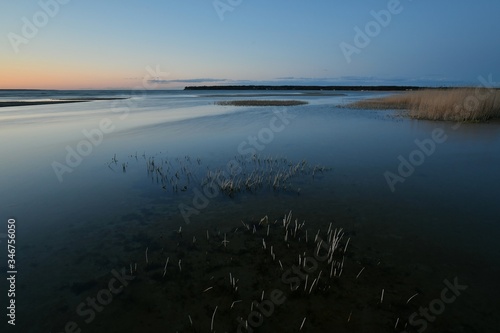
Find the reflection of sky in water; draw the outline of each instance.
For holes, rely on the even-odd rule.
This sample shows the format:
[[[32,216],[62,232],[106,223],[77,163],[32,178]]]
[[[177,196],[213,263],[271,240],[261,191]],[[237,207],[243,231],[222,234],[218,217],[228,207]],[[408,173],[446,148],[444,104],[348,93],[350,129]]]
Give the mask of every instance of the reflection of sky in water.
[[[274,133],[274,140],[265,146],[260,155],[285,156],[294,161],[307,160],[312,164],[321,164],[333,169],[318,179],[300,182],[301,195],[243,194],[234,199],[219,197],[199,215],[193,217],[191,227],[204,226],[206,221],[219,213],[237,221],[246,216],[261,216],[290,209],[321,220],[338,219],[352,220],[360,228],[359,239],[365,233],[371,238],[394,237],[402,242],[384,242],[392,256],[406,246],[414,249],[410,261],[429,261],[424,249],[438,247],[448,263],[459,266],[460,262],[450,257],[456,252],[498,265],[500,253],[496,245],[499,233],[499,196],[500,135],[498,124],[465,124],[455,130],[450,123],[417,121],[396,117],[390,111],[367,111],[343,109],[335,106],[371,93],[352,92],[345,96],[329,97],[308,96],[299,98],[312,101],[309,105],[285,108],[293,118],[282,132]],[[206,96],[182,98],[169,93],[117,102],[110,101],[0,109],[0,198],[4,214],[15,216],[24,239],[34,243],[42,242],[48,229],[83,225],[97,221],[109,221],[153,203],[173,218],[167,228],[176,228],[183,220],[176,210],[179,203],[190,203],[193,195],[191,191],[176,195],[166,194],[146,176],[144,155],[165,158],[200,157],[203,162],[198,171],[203,174],[206,167],[221,168],[238,153],[238,145],[268,126],[279,108],[225,107],[213,105],[219,98]],[[406,158],[416,148],[415,139],[429,139],[434,128],[442,128],[448,137],[405,182],[396,184],[396,193],[391,193],[383,175],[386,170],[397,172],[399,154]],[[97,128],[102,118],[109,118],[115,127],[71,173],[65,173],[60,184],[51,166],[52,161],[64,162],[67,144],[73,148],[84,138],[81,130]],[[122,106],[129,102],[132,107],[123,119],[125,108],[112,108],[115,103]],[[119,162],[111,170],[108,165],[115,153]],[[73,239],[58,239],[60,246],[69,246]],[[128,162],[127,174],[121,171],[122,162]],[[27,248],[20,256],[34,256]],[[445,259],[438,257],[436,265],[441,265]],[[469,274],[465,267],[462,276]]]
[[[8,205],[31,204],[45,198],[47,203],[40,216],[51,212],[51,203],[66,199],[71,207],[80,205],[72,202],[70,193],[82,193],[85,184],[104,192],[110,176],[105,165],[114,154],[121,156],[145,152],[149,155],[162,152],[172,156],[190,155],[226,161],[237,153],[238,145],[250,135],[257,135],[262,128],[267,127],[277,108],[241,108],[216,106],[212,103],[219,99],[211,97],[187,98],[173,98],[171,93],[165,96],[159,95],[122,101],[106,101],[59,105],[50,105],[0,109],[1,142],[0,155],[8,157],[1,160],[2,198]],[[444,206],[466,208],[471,202],[483,208],[478,213],[487,219],[495,216],[493,201],[497,190],[493,185],[499,176],[494,170],[499,164],[499,132],[496,124],[466,124],[454,131],[448,123],[417,121],[389,117],[390,113],[353,110],[334,108],[349,96],[334,97],[307,96],[314,104],[286,109],[294,117],[284,131],[275,134],[274,139],[260,154],[283,155],[299,160],[303,158],[334,167],[333,178],[339,177],[340,184],[330,184],[334,189],[343,184],[346,196],[354,195],[360,199],[385,198],[389,201],[404,197],[431,204],[437,202]],[[395,195],[390,192],[383,176],[385,170],[396,172],[399,154],[406,157],[416,148],[414,141],[429,138],[435,127],[442,127],[450,139],[436,147],[436,153],[429,157],[405,183],[398,183]],[[81,130],[96,129],[103,118],[109,118],[115,129],[111,134],[104,134],[104,141],[92,151],[72,173],[64,174],[64,183],[59,183],[51,167],[53,160],[64,162],[67,145],[75,148],[79,141],[85,138]],[[362,192],[353,191],[353,183],[362,188]],[[17,207],[15,213],[23,214],[25,207]],[[43,218],[38,218],[37,223],[43,224]],[[357,97],[364,93],[350,93]]]

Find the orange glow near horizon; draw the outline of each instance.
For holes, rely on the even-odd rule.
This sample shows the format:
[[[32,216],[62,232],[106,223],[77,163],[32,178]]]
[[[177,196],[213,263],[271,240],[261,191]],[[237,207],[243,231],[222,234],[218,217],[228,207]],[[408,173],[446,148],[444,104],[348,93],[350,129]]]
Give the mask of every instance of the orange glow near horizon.
[[[113,71],[103,71],[98,68],[81,67],[73,66],[67,66],[59,64],[43,63],[44,64],[27,62],[17,63],[11,63],[6,67],[6,61],[2,60],[0,66],[0,89],[63,89],[116,89],[133,87],[137,82],[134,80],[126,80],[124,73]]]

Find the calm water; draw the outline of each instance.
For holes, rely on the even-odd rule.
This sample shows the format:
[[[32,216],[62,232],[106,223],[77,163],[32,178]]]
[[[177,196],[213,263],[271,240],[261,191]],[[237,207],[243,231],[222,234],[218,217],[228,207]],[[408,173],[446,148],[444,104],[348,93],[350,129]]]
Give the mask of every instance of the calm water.
[[[259,332],[298,331],[305,317],[303,331],[373,332],[404,331],[412,332],[426,328],[427,332],[496,332],[499,309],[497,281],[500,276],[500,209],[497,201],[500,196],[500,124],[461,124],[409,120],[390,111],[354,110],[338,106],[376,93],[350,92],[340,95],[273,92],[261,97],[249,92],[211,92],[165,91],[136,95],[128,100],[6,108],[0,108],[0,196],[2,220],[2,271],[7,272],[6,231],[8,218],[16,219],[16,332],[61,332],[76,325],[83,332],[195,332],[226,331],[248,331],[240,322],[250,321],[249,328]],[[324,166],[324,171],[304,172],[291,179],[286,189],[273,190],[271,185],[229,196],[219,192],[208,199],[203,180],[208,171],[226,170],[229,161],[236,160],[243,169],[240,175],[288,169],[304,160],[309,167]],[[291,291],[285,274],[304,252],[313,258],[315,233],[326,239],[330,223],[344,234],[335,262],[344,261],[341,276],[330,277],[331,265],[321,262],[311,273],[306,291]],[[17,100],[86,97],[128,97],[131,92],[1,92],[0,100]],[[238,107],[214,105],[217,100],[250,99],[298,99],[308,101],[308,105],[292,107]],[[282,292],[283,303],[273,305],[272,313],[252,317],[252,301],[271,300],[272,289]],[[282,218],[291,211],[301,228],[285,242]],[[468,289],[456,291],[453,301],[443,302],[442,291],[455,280]],[[110,284],[124,269],[132,276],[121,289]],[[154,161],[167,177],[163,185],[157,171],[148,174],[147,165]],[[429,317],[412,313],[431,306]],[[321,270],[322,274],[310,294],[308,288]],[[236,292],[228,274],[238,280]],[[269,246],[274,246],[276,260],[272,260]],[[385,176],[392,173],[392,189]],[[266,214],[269,221],[258,224]],[[3,280],[2,293],[9,288]]]

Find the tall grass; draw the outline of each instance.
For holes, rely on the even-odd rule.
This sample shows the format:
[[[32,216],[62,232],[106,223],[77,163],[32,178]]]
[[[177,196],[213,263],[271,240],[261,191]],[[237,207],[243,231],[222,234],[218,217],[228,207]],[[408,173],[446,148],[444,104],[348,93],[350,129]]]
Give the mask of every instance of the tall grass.
[[[471,122],[485,121],[492,119],[500,119],[500,90],[483,88],[456,88],[454,89],[447,89],[423,90],[411,92],[374,99],[370,99],[357,102],[350,105],[352,107],[379,109],[405,109],[409,111],[409,116],[418,119],[441,120]]]

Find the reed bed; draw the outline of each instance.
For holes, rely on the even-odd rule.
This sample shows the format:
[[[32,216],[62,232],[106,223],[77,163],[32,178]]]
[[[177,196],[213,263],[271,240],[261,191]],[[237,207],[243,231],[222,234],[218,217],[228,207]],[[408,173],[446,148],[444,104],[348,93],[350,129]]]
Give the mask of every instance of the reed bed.
[[[269,155],[265,156],[255,154],[251,156],[244,156],[240,155],[234,156],[230,165],[223,167],[212,167],[203,164],[201,158],[193,158],[188,155],[181,158],[170,158],[154,156],[147,157],[144,153],[141,158],[145,161],[146,173],[152,183],[156,183],[165,191],[176,193],[183,192],[197,188],[206,188],[217,191],[232,198],[239,193],[246,192],[256,193],[261,191],[286,192],[300,194],[302,188],[298,186],[307,179],[313,180],[322,177],[324,173],[330,171],[331,169],[319,164],[314,165],[305,160],[297,162],[287,159],[289,158]],[[115,154],[107,166],[116,173],[119,164]],[[129,170],[129,161],[121,163],[123,174]],[[135,159],[138,163],[139,159],[136,152],[135,156],[130,154],[129,159]]]
[[[322,300],[328,297],[336,298],[344,289],[340,281],[352,280],[354,261],[348,247],[351,234],[334,222],[313,227],[302,220],[293,217],[291,211],[281,216],[269,217],[265,216],[260,219],[241,221],[236,220],[228,230],[221,230],[214,227],[204,230],[186,230],[184,236],[174,229],[169,237],[157,238],[146,245],[146,256],[127,264],[131,276],[138,277],[134,290],[142,295],[148,293],[161,294],[165,300],[176,300],[176,309],[171,310],[169,326],[173,330],[192,332],[237,331],[239,323],[245,323],[251,332],[250,313],[261,311],[259,303],[268,303],[274,288],[278,289],[296,313],[297,320],[290,324],[294,331],[314,325],[305,320],[307,315],[318,317],[293,304],[307,304],[312,300]],[[281,321],[278,313],[287,314],[277,305],[276,314],[265,318],[261,326],[274,327]],[[302,279],[289,279],[293,271],[301,270]],[[178,262],[178,265],[168,265],[169,261]]]
[[[322,174],[330,169],[321,165],[311,165],[305,160],[298,162],[291,161],[284,157],[280,157],[253,155],[249,161],[242,156],[236,156],[234,161],[236,162],[231,169],[237,170],[240,172],[230,173],[221,168],[213,170],[209,170],[202,182],[201,186],[214,185],[224,194],[230,197],[234,197],[237,193],[244,192],[256,192],[260,189],[272,190],[276,192],[294,192],[300,195],[300,188],[295,185],[293,181],[301,177],[307,176],[314,179],[318,175]]]
[[[233,332],[247,325],[242,331],[298,332],[329,331],[350,326],[354,332],[367,326],[366,314],[371,313],[370,325],[384,332],[394,328],[402,331],[408,323],[407,319],[421,300],[415,300],[415,284],[395,284],[388,282],[395,278],[393,263],[385,264],[376,248],[365,253],[355,232],[354,225],[321,219],[312,221],[292,216],[292,212],[275,212],[264,216],[259,212],[252,212],[249,217],[217,214],[208,223],[184,225],[180,219],[172,219],[162,211],[155,223],[144,215],[139,227],[123,225],[115,231],[125,245],[120,266],[127,267],[127,275],[133,277],[128,288],[123,288],[122,295],[114,300],[109,309],[129,309],[125,311],[103,311],[99,320],[112,326],[121,325],[131,331],[140,331],[147,322],[151,331],[160,331],[167,327],[170,332]],[[101,278],[76,283],[75,288],[81,285],[88,286],[86,294],[93,295],[109,283],[109,276],[105,275]],[[267,309],[276,291],[282,294],[283,304],[275,304],[271,315],[258,315]],[[172,165],[190,165],[186,158],[171,161]],[[130,316],[131,312],[141,313],[145,319],[139,320]],[[255,316],[262,316],[263,322],[256,327]],[[320,215],[324,212],[311,212],[312,216]],[[95,254],[108,249],[97,248]],[[193,164],[199,165],[194,159],[189,159]],[[66,313],[74,314],[72,307]],[[160,164],[157,158],[155,168]]]
[[[439,120],[466,122],[477,122],[500,118],[500,90],[483,88],[458,88],[454,89],[431,89],[404,93],[380,98],[363,100],[354,103],[348,106],[353,108],[374,109],[385,109],[408,110],[408,115],[412,118],[418,119]]]
[[[231,106],[292,106],[303,105],[308,104],[308,102],[296,100],[234,100],[230,101],[221,101],[215,102],[216,105]]]

